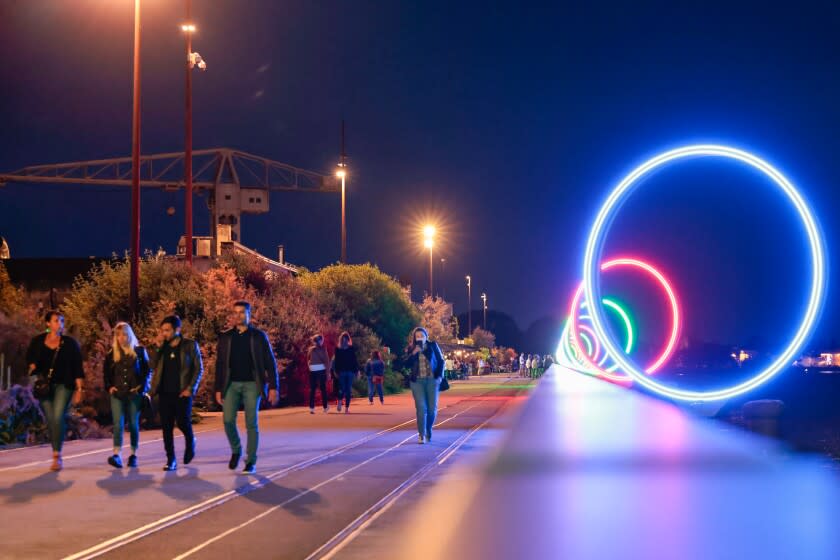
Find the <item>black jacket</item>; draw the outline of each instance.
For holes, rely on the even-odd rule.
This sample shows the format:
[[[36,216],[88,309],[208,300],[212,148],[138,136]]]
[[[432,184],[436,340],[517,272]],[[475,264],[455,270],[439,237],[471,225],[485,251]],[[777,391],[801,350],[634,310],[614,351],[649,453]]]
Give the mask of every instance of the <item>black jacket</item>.
[[[254,381],[261,387],[264,393],[267,387],[275,390],[279,389],[279,378],[275,356],[266,333],[256,328],[249,326],[248,331],[253,368]],[[224,393],[229,385],[230,371],[230,352],[232,341],[233,329],[229,329],[219,335],[217,350],[215,382],[215,391]]]
[[[430,364],[430,368],[435,379],[442,377],[444,369],[444,360],[443,355],[438,344],[433,341],[428,341],[423,352]],[[410,378],[411,381],[416,381],[419,374],[419,354],[413,354],[413,344],[406,349],[405,364],[411,369]]]
[[[136,346],[135,351],[137,356],[134,366],[134,377],[131,388],[138,394],[143,394],[148,392],[151,384],[152,370],[146,350],[141,346]],[[103,366],[103,378],[105,391],[108,392],[110,388],[115,386],[115,363],[112,348],[106,354]]]
[[[79,343],[71,337],[62,335],[60,341],[60,349],[56,356],[52,379],[53,384],[63,384],[69,389],[75,389],[75,379],[84,378],[83,361]],[[42,333],[32,339],[26,353],[26,365],[35,364],[36,368],[30,375],[40,374],[46,376],[53,356],[53,351],[45,346],[46,333]]]
[[[349,346],[346,348],[336,347],[331,369],[334,373],[338,374],[346,372],[353,372],[354,374],[360,370],[355,350],[353,346]]]
[[[182,338],[177,348],[180,353],[180,383],[181,391],[189,389],[192,396],[196,395],[203,372],[203,364],[200,350],[198,344],[193,339]],[[164,361],[163,352],[169,347],[166,345],[160,348],[153,348],[149,358],[153,373],[150,390],[150,395],[156,395],[162,378]]]

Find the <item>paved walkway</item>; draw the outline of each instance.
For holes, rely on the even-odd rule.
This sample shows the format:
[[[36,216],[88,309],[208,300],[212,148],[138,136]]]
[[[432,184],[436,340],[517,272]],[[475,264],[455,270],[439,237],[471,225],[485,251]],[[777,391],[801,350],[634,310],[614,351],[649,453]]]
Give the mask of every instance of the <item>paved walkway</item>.
[[[386,405],[369,405],[366,400],[354,401],[351,414],[311,414],[303,408],[268,411],[260,415],[261,441],[257,475],[249,476],[227,470],[229,450],[218,415],[197,425],[197,458],[188,466],[179,465],[177,473],[163,473],[164,452],[158,432],[142,432],[138,469],[114,470],[105,463],[110,451],[110,440],[68,442],[65,451],[65,469],[59,473],[49,473],[50,453],[47,447],[0,450],[0,499],[3,531],[8,535],[0,552],[0,558],[123,558],[148,556],[158,558],[314,558],[329,555],[362,534],[358,530],[370,517],[384,518],[382,513],[409,495],[414,497],[453,464],[496,441],[509,416],[527,396],[530,383],[515,378],[484,377],[454,384],[451,391],[442,394],[437,428],[431,445],[417,445],[413,406],[409,393],[386,398]],[[180,454],[183,439],[175,440]]]

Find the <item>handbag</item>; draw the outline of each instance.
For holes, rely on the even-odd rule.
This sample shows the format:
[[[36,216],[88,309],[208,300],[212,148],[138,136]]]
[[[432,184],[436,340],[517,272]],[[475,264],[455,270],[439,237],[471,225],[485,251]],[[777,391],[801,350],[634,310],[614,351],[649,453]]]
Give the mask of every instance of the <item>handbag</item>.
[[[384,376],[380,375],[373,375],[372,378],[372,382],[375,384],[382,384],[384,380]]]
[[[45,376],[37,372],[33,387],[33,396],[40,401],[49,398],[52,393],[52,378],[57,357],[63,343],[63,339],[54,352],[48,372]]]
[[[441,376],[441,381],[439,387],[439,391],[445,391],[449,390],[450,386],[445,376]]]

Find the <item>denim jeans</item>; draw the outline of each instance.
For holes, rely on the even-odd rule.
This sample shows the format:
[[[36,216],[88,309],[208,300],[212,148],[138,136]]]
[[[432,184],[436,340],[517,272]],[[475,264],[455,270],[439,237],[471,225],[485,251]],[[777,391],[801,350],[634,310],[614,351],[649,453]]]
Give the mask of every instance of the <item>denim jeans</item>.
[[[372,375],[367,377],[368,385],[368,393],[369,401],[372,402],[376,393],[378,395],[381,402],[384,398],[383,393],[383,383],[374,383]]]
[[[343,397],[345,402],[345,406],[349,407],[352,394],[352,384],[356,376],[356,372],[340,372],[339,377],[340,387],[339,404]]]
[[[52,445],[53,451],[57,452],[61,452],[66,434],[66,428],[65,417],[72,396],[73,390],[68,388],[62,384],[57,384],[53,386],[52,396],[42,400],[41,403],[47,423],[49,433]]]
[[[139,445],[139,421],[141,402],[141,395],[134,395],[124,400],[111,395],[110,399],[113,422],[113,444],[114,448],[121,448],[123,443],[123,435],[125,424],[128,424],[130,435],[130,443],[132,452],[136,451]]]
[[[316,391],[319,387],[322,395],[323,407],[326,409],[328,405],[328,398],[326,384],[326,371],[322,370],[323,371],[310,371],[310,408],[315,408],[315,399]]]
[[[431,436],[433,426],[435,422],[437,410],[440,380],[432,377],[420,378],[410,383],[411,390],[414,398],[416,410],[418,433],[422,436]]]
[[[232,453],[241,454],[242,450],[240,437],[236,424],[236,419],[240,404],[244,402],[245,421],[247,431],[246,462],[255,464],[257,459],[257,450],[259,442],[258,419],[258,411],[262,393],[261,387],[254,381],[248,381],[242,382],[232,381],[225,392],[223,404],[223,419],[224,427],[231,449]]]

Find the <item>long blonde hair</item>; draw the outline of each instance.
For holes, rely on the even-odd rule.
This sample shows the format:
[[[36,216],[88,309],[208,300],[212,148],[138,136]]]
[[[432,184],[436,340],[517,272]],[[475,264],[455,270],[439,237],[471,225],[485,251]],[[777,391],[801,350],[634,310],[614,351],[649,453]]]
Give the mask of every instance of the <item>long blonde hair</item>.
[[[113,333],[112,348],[114,360],[115,362],[122,359],[123,350],[118,341],[118,334],[121,332],[125,332],[128,339],[128,349],[124,352],[132,358],[136,358],[135,347],[139,345],[139,343],[130,325],[125,322],[119,322],[115,327]]]

